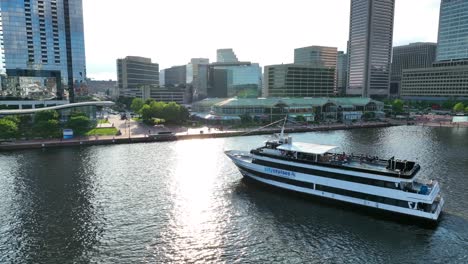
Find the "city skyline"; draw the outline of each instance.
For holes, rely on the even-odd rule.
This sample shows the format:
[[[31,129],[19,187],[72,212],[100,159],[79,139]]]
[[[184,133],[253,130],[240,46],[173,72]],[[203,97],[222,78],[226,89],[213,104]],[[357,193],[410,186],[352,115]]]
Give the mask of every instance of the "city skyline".
[[[211,0],[193,2],[181,0],[162,2],[156,2],[148,0],[139,0],[130,6],[123,0],[103,0],[99,1],[83,0],[84,6],[85,34],[88,76],[95,79],[116,79],[115,58],[129,56],[142,56],[150,58],[164,69],[176,65],[187,64],[191,58],[208,58],[214,62],[216,58],[216,49],[233,48],[239,59],[258,62],[263,66],[272,64],[291,63],[294,59],[292,51],[296,48],[314,45],[332,46],[345,51],[349,33],[350,0],[333,0],[319,3],[299,0],[287,5],[280,1],[269,1],[267,9],[264,1],[248,2],[236,1],[236,5],[229,5],[225,2],[221,3]],[[440,0],[400,0],[396,2],[394,37],[394,46],[407,44],[413,42],[437,41]],[[112,12],[108,12],[108,6],[112,4]],[[102,13],[107,15],[104,23]],[[180,6],[187,7],[182,10]],[[237,19],[241,15],[243,19]]]

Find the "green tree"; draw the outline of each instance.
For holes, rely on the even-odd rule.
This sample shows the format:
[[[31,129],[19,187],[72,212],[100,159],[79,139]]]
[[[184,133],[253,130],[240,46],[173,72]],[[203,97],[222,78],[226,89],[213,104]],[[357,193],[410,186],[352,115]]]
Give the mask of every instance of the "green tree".
[[[7,116],[2,119],[4,119],[9,120],[13,122],[17,125],[19,125],[21,122],[20,118],[17,116]]]
[[[441,104],[442,109],[453,109],[456,104],[456,103],[453,98],[451,98],[445,101]]]
[[[34,116],[35,123],[43,121],[53,120],[57,120],[59,119],[59,115],[57,111],[53,110],[44,110],[46,111],[41,111],[37,112]]]
[[[150,99],[145,100],[145,104],[151,105],[153,102],[157,102],[153,99],[149,98]]]
[[[295,117],[295,121],[300,122],[306,122],[306,118],[302,115],[299,115]]]
[[[141,107],[140,111],[141,117],[142,115],[143,122],[149,125],[155,125],[155,119],[165,120],[164,122],[175,124],[179,124],[183,123],[187,121],[189,117],[189,111],[184,107],[174,102],[166,103],[162,102],[150,101],[149,100],[150,104],[145,104]]]
[[[86,117],[88,116],[83,112],[79,111],[75,111],[71,113],[70,117],[77,117],[81,116]]]
[[[141,114],[143,120],[146,121],[151,119],[152,118],[151,115],[151,108],[148,104],[144,104],[140,110],[140,114]]]
[[[464,107],[463,103],[460,102],[460,103],[455,104],[454,108],[453,106],[453,111],[459,113],[459,112],[463,112],[465,108],[465,105]]]
[[[180,106],[179,111],[179,115],[178,119],[179,121],[177,122],[182,123],[183,123],[187,122],[188,118],[189,120],[190,114],[187,108],[183,106]]]
[[[133,99],[130,107],[133,112],[138,113],[143,106],[144,105],[144,101],[143,100],[139,98],[134,98],[136,99]]]
[[[465,113],[468,113],[468,106],[466,106],[465,109]]]
[[[161,117],[167,121],[165,122],[172,123],[178,123],[179,114],[180,110],[180,106],[174,102],[171,102],[164,105],[162,111],[162,115]]]
[[[404,104],[402,100],[398,99],[397,99],[392,102],[392,109],[394,113],[398,114],[403,113],[403,108]]]
[[[67,128],[71,129],[73,130],[75,135],[84,135],[91,127],[91,122],[89,118],[84,116],[73,116],[75,117],[70,117],[69,121],[67,123]]]
[[[44,121],[44,120],[37,122],[35,122],[33,129],[35,135],[44,138],[59,138],[61,135],[61,131],[60,124],[58,120],[50,119],[51,120]]]
[[[16,123],[6,118],[2,118],[4,119],[0,119],[0,139],[4,139],[15,138],[18,136],[18,127]]]

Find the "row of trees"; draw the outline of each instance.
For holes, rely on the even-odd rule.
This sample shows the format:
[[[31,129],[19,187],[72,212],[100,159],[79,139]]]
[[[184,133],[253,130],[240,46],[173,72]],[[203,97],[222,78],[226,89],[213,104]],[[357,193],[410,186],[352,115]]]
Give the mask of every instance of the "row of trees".
[[[164,122],[170,124],[183,124],[188,120],[189,116],[189,112],[185,107],[174,102],[167,103],[163,102],[157,102],[151,99],[144,101],[138,98],[134,98],[132,102],[130,108],[135,112],[140,114],[144,123],[151,125],[153,125],[160,122]]]
[[[23,137],[28,138],[38,137],[45,138],[60,138],[62,135],[62,129],[65,128],[73,129],[75,135],[83,135],[91,128],[92,123],[86,115],[80,112],[72,113],[69,119],[66,123],[61,123],[59,113],[54,110],[39,111],[32,117],[28,115],[16,116],[8,116],[0,119],[0,138],[6,139]]]
[[[400,99],[398,99],[391,101],[385,101],[386,104],[390,104],[394,113],[398,114],[403,113],[404,105],[414,108],[422,110],[429,108],[452,110],[453,112],[460,113],[464,112],[468,113],[468,102],[462,103],[464,102],[457,102],[452,100],[448,100],[441,103],[437,103],[425,101],[409,101],[405,102]]]
[[[464,104],[460,102],[461,103],[458,103],[453,107],[453,111],[457,113],[461,113],[463,112],[468,113],[468,105],[467,103],[466,108]]]

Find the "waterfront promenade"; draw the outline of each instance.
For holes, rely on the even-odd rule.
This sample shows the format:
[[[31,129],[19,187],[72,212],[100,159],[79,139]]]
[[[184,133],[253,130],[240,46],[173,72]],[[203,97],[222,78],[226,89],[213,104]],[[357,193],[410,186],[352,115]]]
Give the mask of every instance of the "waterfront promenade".
[[[263,135],[279,133],[281,129],[279,126],[275,128],[258,129],[254,128],[242,129],[223,129],[206,127],[189,128],[178,126],[167,127],[163,126],[157,127],[150,127],[135,121],[128,121],[120,120],[116,117],[109,117],[109,123],[121,131],[121,135],[117,136],[93,136],[79,137],[72,139],[46,139],[24,140],[18,140],[10,142],[4,142],[0,144],[0,151],[18,150],[25,149],[52,148],[78,146],[103,145],[138,143],[183,140],[241,136],[248,135]],[[298,125],[286,127],[285,132],[290,133],[297,133],[318,131],[339,130],[386,127],[398,125],[402,125],[404,123],[384,122],[361,122],[363,123],[343,124],[336,124],[332,123],[328,124],[302,126]],[[160,132],[173,132],[175,136],[165,137],[157,137],[151,136]]]

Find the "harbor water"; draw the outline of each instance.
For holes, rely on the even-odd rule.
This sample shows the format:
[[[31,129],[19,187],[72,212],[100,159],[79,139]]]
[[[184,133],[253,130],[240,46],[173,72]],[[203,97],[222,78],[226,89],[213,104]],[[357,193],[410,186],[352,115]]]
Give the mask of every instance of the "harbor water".
[[[468,128],[403,127],[294,134],[294,140],[335,145],[342,147],[340,151],[369,154],[383,158],[397,158],[417,161],[422,167],[420,177],[439,180],[446,203],[441,221],[435,229],[391,221],[353,209],[328,205],[318,201],[260,186],[244,180],[234,165],[223,153],[230,149],[247,150],[262,145],[268,136],[254,136],[155,143],[34,150],[0,153],[0,263],[445,263],[468,263]]]

